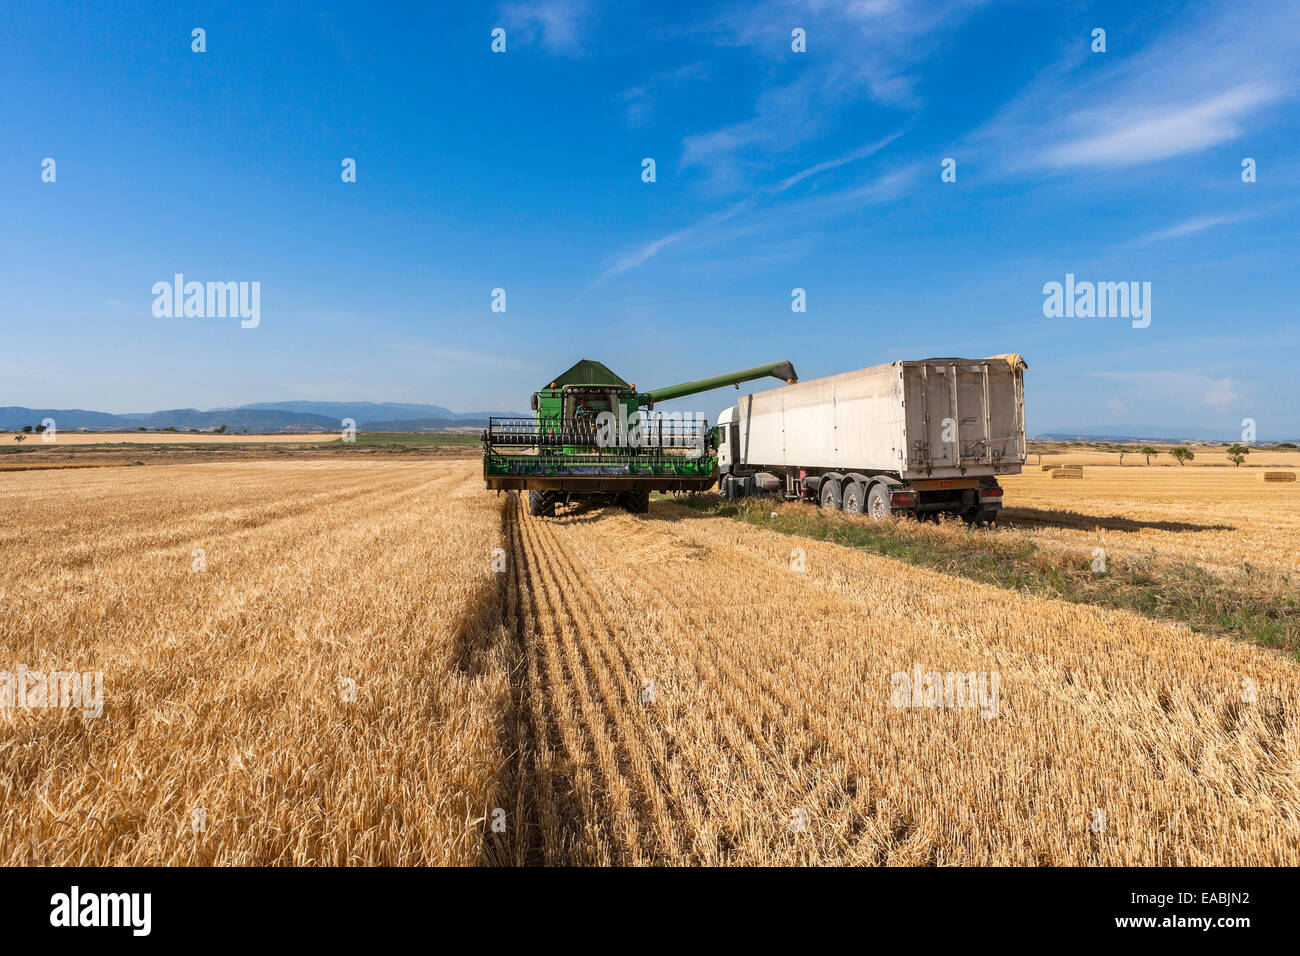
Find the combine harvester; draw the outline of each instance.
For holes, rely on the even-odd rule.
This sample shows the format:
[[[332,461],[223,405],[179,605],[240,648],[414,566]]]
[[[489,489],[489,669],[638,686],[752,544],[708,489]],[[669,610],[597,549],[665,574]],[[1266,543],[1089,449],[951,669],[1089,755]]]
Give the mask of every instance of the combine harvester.
[[[1023,372],[1027,365],[1019,354],[979,359],[943,358],[898,362],[800,383],[787,361],[641,394],[599,362],[581,361],[533,396],[534,419],[491,419],[484,439],[484,476],[488,489],[528,491],[530,514],[550,516],[559,500],[584,499],[618,503],[634,513],[647,512],[650,491],[703,491],[718,484],[725,497],[768,496],[812,501],[824,508],[873,517],[958,515],[971,524],[992,524],[1003,503],[997,476],[1020,473],[1026,458]],[[771,376],[787,385],[745,397],[723,413],[713,430],[705,420],[655,414],[655,403]]]
[[[705,490],[717,484],[717,458],[711,446],[708,422],[701,417],[654,414],[655,403],[771,376],[791,384],[797,381],[794,367],[787,361],[641,393],[600,362],[583,359],[531,396],[534,419],[491,418],[484,434],[484,478],[488,489],[527,491],[530,515],[551,516],[560,500],[594,500],[620,505],[634,513],[647,513],[652,491]]]

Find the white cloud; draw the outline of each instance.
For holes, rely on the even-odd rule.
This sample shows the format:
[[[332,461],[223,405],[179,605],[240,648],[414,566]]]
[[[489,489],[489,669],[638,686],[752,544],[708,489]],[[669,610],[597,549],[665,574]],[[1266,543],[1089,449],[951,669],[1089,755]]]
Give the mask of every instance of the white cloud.
[[[663,249],[693,237],[697,237],[710,227],[715,226],[729,219],[753,204],[746,199],[710,216],[700,222],[654,240],[620,256],[610,265],[590,284],[589,288],[602,284],[610,279],[640,266],[655,256]]]
[[[1119,415],[1126,413],[1126,407],[1122,401],[1117,398],[1112,398],[1106,402],[1106,407],[1112,414]]]
[[[869,100],[900,111],[916,108],[915,69],[935,52],[941,41],[955,31],[983,0],[949,0],[928,4],[890,0],[858,0],[849,3],[820,0],[768,0],[755,4],[736,4],[701,28],[715,41],[746,49],[758,57],[758,66],[770,67],[782,59],[797,67],[793,81],[764,84],[757,94],[751,115],[720,127],[688,135],[683,140],[682,169],[704,169],[714,191],[736,191],[746,186],[749,170],[817,138],[833,127],[846,106]],[[790,31],[795,24],[807,31],[808,53],[792,54]],[[768,75],[789,72],[766,69]]]
[[[654,74],[644,83],[623,89],[613,98],[624,106],[625,120],[632,126],[642,126],[649,118],[655,107],[658,96],[666,89],[671,89],[679,86],[690,80],[705,76],[708,72],[707,64],[700,62],[693,62],[674,69]]]
[[[813,165],[783,180],[773,188],[773,192],[778,193],[783,192],[804,179],[857,160],[869,157],[887,146],[903,134],[899,131],[882,139],[836,158]]]
[[[1239,396],[1233,389],[1232,379],[1225,378],[1212,384],[1203,397],[1204,404],[1216,407],[1228,407],[1238,400]]]
[[[664,250],[673,246],[693,250],[735,240],[765,229],[776,230],[788,238],[789,223],[793,218],[807,225],[817,220],[848,214],[864,207],[893,201],[904,194],[918,172],[918,165],[912,164],[853,187],[790,201],[761,205],[756,197],[742,200],[694,224],[654,240],[618,257],[587,288],[592,288],[644,264]],[[777,196],[789,187],[779,185],[759,194],[765,198]],[[748,216],[747,222],[721,227],[742,213]],[[816,175],[814,169],[804,171],[809,175]],[[821,164],[827,168],[839,163]]]
[[[1136,397],[1143,407],[1154,407],[1162,403],[1187,408],[1199,403],[1217,408],[1227,408],[1239,401],[1238,385],[1229,378],[1216,379],[1191,370],[1151,370],[1134,372],[1097,371],[1088,373],[1093,377],[1122,382],[1134,387],[1130,400]]]
[[[1148,162],[1206,148],[1241,135],[1243,122],[1250,114],[1281,99],[1281,89],[1267,84],[1247,84],[1198,102],[1161,109],[1142,108],[1118,115],[1108,110],[1077,113],[1070,118],[1070,124],[1089,128],[1087,132],[1061,145],[1041,151],[1038,164],[1059,168],[1085,165],[1108,166]]]
[[[1010,174],[1037,169],[1073,170],[1153,163],[1231,142],[1277,121],[1281,105],[1294,98],[1298,87],[1293,64],[1300,56],[1300,5],[1290,0],[1259,0],[1249,5],[1227,4],[1189,9],[1186,16],[1166,20],[1164,30],[1130,31],[1133,40],[1152,35],[1146,46],[1113,47],[1105,54],[1090,54],[1085,35],[1064,40],[1057,60],[957,148],[970,158],[981,154]]]
[[[1238,222],[1243,217],[1231,216],[1205,216],[1187,220],[1167,228],[1149,233],[1135,240],[1135,244],[1148,244],[1166,240],[1179,238],[1198,233],[1217,226]]]
[[[549,54],[576,55],[584,52],[583,21],[589,18],[589,9],[586,0],[515,0],[499,5],[499,13],[507,29],[508,43],[512,33],[517,33],[519,39],[525,42],[538,41]]]

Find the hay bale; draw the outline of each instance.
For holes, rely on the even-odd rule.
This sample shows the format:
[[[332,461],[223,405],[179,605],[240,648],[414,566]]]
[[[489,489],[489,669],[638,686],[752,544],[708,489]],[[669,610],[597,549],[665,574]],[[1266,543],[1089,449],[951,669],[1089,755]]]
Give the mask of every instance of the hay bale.
[[[1052,479],[1063,478],[1068,479],[1083,478],[1083,470],[1081,465],[1061,465],[1052,470],[1051,475]]]
[[[1293,482],[1297,480],[1296,472],[1292,471],[1265,471],[1258,474],[1258,480],[1262,482]]]
[[[1056,464],[1045,464],[1040,466],[1043,472],[1048,472],[1059,468],[1063,466]]]

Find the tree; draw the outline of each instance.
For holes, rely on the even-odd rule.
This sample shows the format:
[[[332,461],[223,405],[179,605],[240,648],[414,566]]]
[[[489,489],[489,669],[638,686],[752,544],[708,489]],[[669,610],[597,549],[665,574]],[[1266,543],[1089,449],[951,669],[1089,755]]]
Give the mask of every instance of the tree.
[[[21,427],[24,434],[31,434],[33,429],[31,425],[25,425]]]
[[[1185,465],[1186,462],[1194,459],[1195,455],[1190,449],[1183,447],[1176,447],[1170,450],[1170,455],[1179,462],[1180,466]]]
[[[1233,444],[1226,449],[1226,454],[1234,463],[1238,467],[1242,464],[1246,456],[1250,453],[1250,449],[1240,444]]]
[[[214,429],[215,434],[225,434],[227,430],[227,425],[223,424]]]
[[[26,440],[26,434],[16,434],[14,437],[14,441],[20,443]]]
[[[1158,450],[1150,446],[1143,446],[1138,453],[1145,456],[1147,465],[1149,466],[1151,458],[1156,456],[1160,453]]]

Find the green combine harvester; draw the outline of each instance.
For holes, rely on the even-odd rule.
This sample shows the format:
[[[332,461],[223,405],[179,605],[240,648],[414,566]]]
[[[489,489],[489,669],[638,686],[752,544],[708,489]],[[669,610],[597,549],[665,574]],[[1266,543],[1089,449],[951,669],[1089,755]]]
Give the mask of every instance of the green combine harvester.
[[[633,513],[647,513],[651,491],[706,490],[718,480],[716,437],[702,417],[655,411],[656,403],[772,376],[792,385],[798,380],[791,362],[786,361],[641,393],[599,361],[582,360],[532,395],[533,419],[491,418],[484,434],[483,470],[487,489],[528,492],[530,515],[552,517],[559,501],[594,500],[620,505]]]

